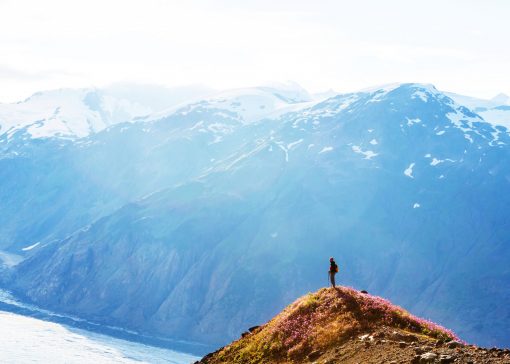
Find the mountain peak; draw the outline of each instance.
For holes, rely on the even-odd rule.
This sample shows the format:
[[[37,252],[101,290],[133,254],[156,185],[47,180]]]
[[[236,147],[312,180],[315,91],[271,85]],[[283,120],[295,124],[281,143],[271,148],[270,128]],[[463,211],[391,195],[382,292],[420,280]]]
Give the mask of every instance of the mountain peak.
[[[381,91],[390,92],[398,88],[403,87],[409,87],[426,90],[432,93],[438,93],[438,91],[433,84],[422,83],[402,82],[394,82],[396,83],[391,83],[374,86],[369,87],[361,89],[357,92],[370,93],[379,92]]]
[[[382,298],[363,293],[346,287],[323,288],[314,293],[310,293],[298,299],[267,323],[259,327],[252,328],[238,340],[214,353],[208,355],[202,359],[202,363],[270,363],[304,363],[321,358],[322,362],[349,362],[355,358],[354,362],[384,362],[388,359],[394,359],[395,350],[388,350],[391,346],[405,354],[415,344],[439,347],[444,344],[446,350],[450,347],[466,347],[453,332],[429,321],[414,316],[402,308],[397,306]],[[377,353],[386,352],[391,356],[372,358],[366,355],[362,358],[357,347],[365,348],[378,345]],[[346,357],[347,353],[353,353],[353,358]],[[431,353],[439,358],[440,353]]]
[[[499,93],[499,94],[492,98],[490,101],[496,104],[501,105],[506,105],[504,104],[510,105],[510,96],[507,95],[503,93]]]

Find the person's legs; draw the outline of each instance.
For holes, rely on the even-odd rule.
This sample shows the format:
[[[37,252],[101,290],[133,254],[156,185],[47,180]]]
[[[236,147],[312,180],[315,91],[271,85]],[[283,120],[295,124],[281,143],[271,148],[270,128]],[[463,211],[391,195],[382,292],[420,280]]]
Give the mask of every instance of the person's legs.
[[[330,272],[330,277],[331,283],[333,287],[334,289],[336,285],[335,282],[335,274],[334,272]]]

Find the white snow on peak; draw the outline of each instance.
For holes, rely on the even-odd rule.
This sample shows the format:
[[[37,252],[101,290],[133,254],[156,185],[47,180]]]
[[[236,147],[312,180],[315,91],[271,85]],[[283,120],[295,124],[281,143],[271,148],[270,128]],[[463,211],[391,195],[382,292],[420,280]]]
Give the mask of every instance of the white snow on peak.
[[[110,95],[106,95],[95,89],[61,89],[37,93],[22,102],[6,104],[0,104],[0,134],[8,133],[12,136],[16,130],[25,128],[32,138],[58,137],[76,139],[100,131],[113,124],[118,122],[131,120],[134,116],[148,114],[151,110],[139,104],[116,98]]]
[[[396,89],[402,85],[402,83],[397,82],[395,83],[391,83],[374,86],[369,87],[357,90],[356,92],[369,93],[383,93],[385,94],[390,92]]]
[[[55,137],[74,139],[86,136],[92,133],[98,132],[114,124],[135,120],[145,120],[147,115],[156,113],[179,104],[188,104],[192,101],[205,97],[214,91],[205,87],[196,85],[168,88],[163,86],[121,83],[108,86],[104,88],[62,89],[39,92],[25,100],[17,103],[4,104],[0,103],[0,134],[8,133],[11,135],[20,129],[26,129],[32,138]]]
[[[510,105],[510,97],[502,93],[497,95],[491,99],[485,99],[469,96],[459,94],[450,92],[444,92],[444,94],[451,98],[457,103],[466,107],[474,111],[477,108],[485,108],[489,109],[494,107],[506,105]]]
[[[294,83],[289,82],[282,84],[273,84],[257,87],[233,89],[219,92],[197,102],[185,105],[179,105],[159,113],[150,116],[146,120],[158,120],[177,112],[188,113],[182,109],[196,108],[201,107],[208,109],[216,109],[225,110],[233,113],[238,116],[241,121],[249,123],[266,118],[276,119],[283,114],[296,111],[310,107],[323,100],[313,100],[306,90]]]
[[[360,90],[357,92],[365,93],[369,93],[373,95],[371,99],[367,102],[380,102],[384,97],[384,96],[398,88],[403,86],[407,86],[411,87],[414,91],[411,97],[414,98],[420,98],[422,101],[427,102],[430,95],[435,95],[440,93],[432,84],[410,83],[391,83],[389,84],[366,88]]]
[[[298,103],[312,101],[312,96],[302,87],[297,83],[293,81],[287,81],[285,82],[274,82],[263,85],[258,87],[259,88],[275,94],[281,97],[286,99],[290,103]],[[318,96],[319,101],[324,98],[331,97],[327,94],[322,96]]]
[[[413,170],[413,166],[414,168],[415,164],[414,162],[410,164],[407,169],[404,170],[404,173],[407,177],[414,178],[413,174],[412,176]]]
[[[504,94],[500,94],[491,99],[483,99],[449,92],[445,92],[445,94],[456,102],[456,103],[464,106],[480,115],[485,121],[495,125],[500,125],[505,127],[510,130],[510,97]]]
[[[500,93],[491,99],[489,100],[495,104],[500,105],[510,105],[510,96],[507,95],[503,93]]]

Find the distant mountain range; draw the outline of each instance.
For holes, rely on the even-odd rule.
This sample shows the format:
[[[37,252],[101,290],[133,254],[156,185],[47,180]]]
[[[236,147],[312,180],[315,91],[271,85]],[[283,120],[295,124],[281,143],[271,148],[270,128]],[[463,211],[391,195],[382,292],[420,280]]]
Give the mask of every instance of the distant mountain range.
[[[63,89],[39,92],[23,101],[7,104],[0,104],[0,133],[10,135],[19,131],[24,131],[32,138],[41,138],[54,137],[70,139],[81,138],[100,131],[111,125],[132,120],[137,117],[148,115],[185,102],[213,93],[213,90],[200,86],[190,86],[174,88],[168,88],[148,85],[116,84],[103,89]]]
[[[386,297],[418,314],[454,329],[462,339],[482,345],[509,346],[510,250],[508,207],[510,203],[510,146],[508,100],[501,96],[489,102],[441,92],[429,84],[397,84],[353,93],[312,95],[293,83],[235,90],[200,96],[201,90],[187,100],[171,101],[165,109],[119,96],[114,101],[99,90],[59,90],[58,101],[52,101],[51,92],[35,96],[20,104],[0,104],[0,207],[3,219],[0,225],[0,247],[4,253],[3,283],[18,295],[41,306],[149,334],[219,344],[230,342],[245,328],[266,321],[296,297],[326,284],[328,256],[335,256],[340,266],[339,281]],[[20,110],[35,110],[38,97],[48,106],[23,119],[15,115]]]

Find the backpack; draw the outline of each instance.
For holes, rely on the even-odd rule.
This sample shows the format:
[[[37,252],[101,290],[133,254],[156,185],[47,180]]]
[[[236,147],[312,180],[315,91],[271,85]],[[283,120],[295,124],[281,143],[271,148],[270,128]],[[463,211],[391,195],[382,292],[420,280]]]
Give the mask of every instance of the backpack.
[[[336,263],[335,261],[330,269],[332,272],[337,273],[338,273],[339,269],[337,264]]]

